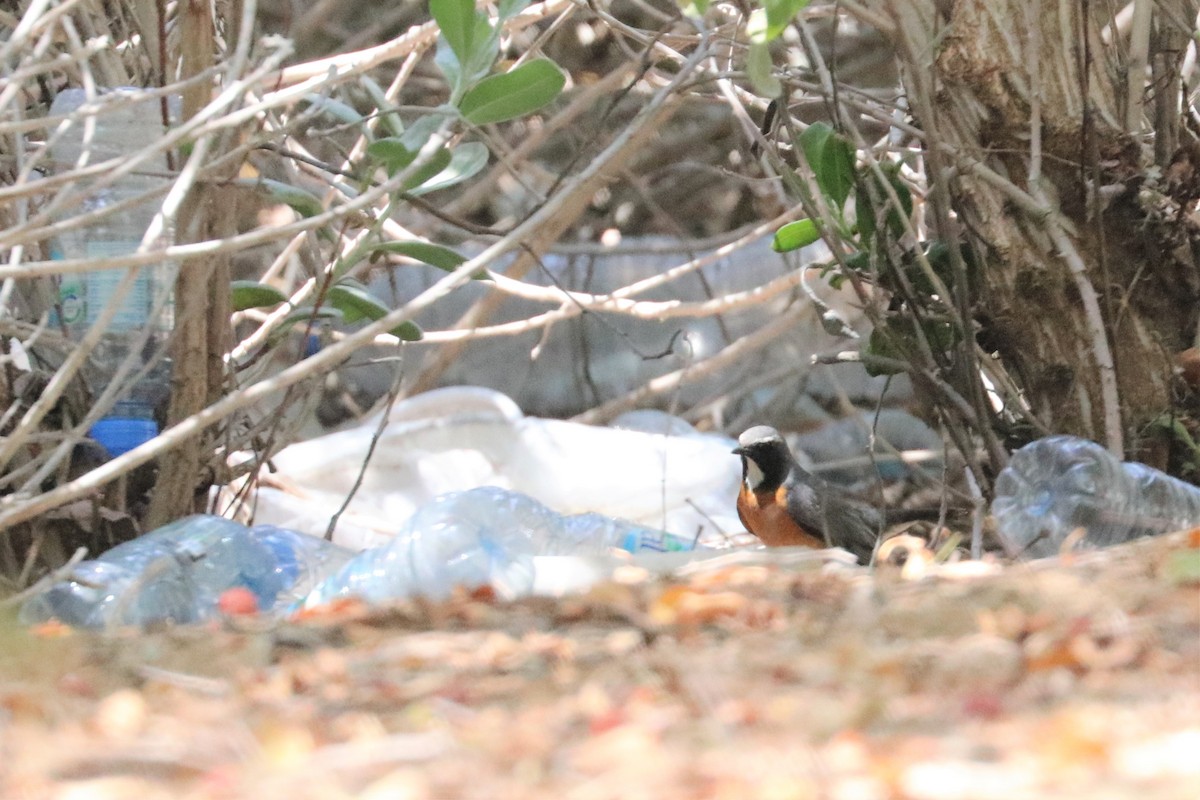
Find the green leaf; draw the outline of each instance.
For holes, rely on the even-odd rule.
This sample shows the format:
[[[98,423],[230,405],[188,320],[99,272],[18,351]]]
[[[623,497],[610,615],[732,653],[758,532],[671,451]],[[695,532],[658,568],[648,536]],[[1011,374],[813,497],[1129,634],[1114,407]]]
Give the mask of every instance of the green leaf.
[[[474,0],[430,0],[430,11],[433,18],[437,23],[440,31],[460,64],[468,63],[473,50],[474,39],[477,30],[476,21],[476,10]]]
[[[294,322],[306,321],[311,318],[318,319],[342,320],[343,315],[340,311],[334,308],[324,307],[318,310],[311,306],[303,306],[295,309],[284,317],[283,324]]]
[[[443,113],[431,112],[419,117],[410,124],[399,138],[401,144],[415,156],[441,126],[446,117]]]
[[[776,252],[787,252],[799,249],[818,241],[820,237],[820,232],[814,221],[807,218],[785,224],[775,234],[772,247]]]
[[[855,201],[856,229],[862,238],[863,244],[869,246],[876,232],[876,221],[874,205],[869,192],[863,189],[856,196]]]
[[[765,97],[777,98],[783,93],[782,85],[773,73],[773,65],[769,47],[766,43],[752,41],[749,48],[746,65],[747,76],[756,92]]]
[[[683,11],[684,15],[694,18],[702,18],[706,13],[710,6],[710,0],[692,0],[683,6]]]
[[[457,146],[451,155],[449,165],[410,193],[419,195],[453,186],[468,180],[479,172],[486,166],[489,156],[486,146],[477,142],[467,142]]]
[[[807,162],[812,166],[820,162],[827,139],[835,133],[828,123],[818,121],[810,125],[800,134],[798,141]]]
[[[434,131],[440,126],[442,119],[439,114],[431,114],[417,119],[400,137],[389,137],[378,140],[368,145],[367,156],[381,163],[391,177],[410,165],[427,142]],[[431,156],[404,184],[404,191],[417,187],[446,170],[452,164],[452,154],[444,148]]]
[[[860,187],[856,194],[856,218],[857,226],[862,236],[868,239],[876,234],[876,211],[872,195],[876,196],[881,203],[887,203],[886,228],[896,238],[901,237],[906,231],[905,219],[911,216],[913,207],[911,193],[907,186],[898,174],[898,165],[885,165],[881,166],[887,180],[894,190],[901,205],[902,215],[892,204],[882,183],[872,170],[865,166],[862,172]]]
[[[855,163],[853,147],[824,122],[818,122],[809,126],[799,137],[799,144],[822,192],[836,208],[841,209],[844,204],[855,181]]]
[[[429,242],[407,241],[380,242],[369,249],[372,259],[379,253],[394,253],[415,259],[445,272],[454,272],[467,261],[467,257],[457,253],[448,247],[443,247]],[[479,270],[470,276],[475,281],[487,281],[487,270]]]
[[[398,136],[380,139],[367,146],[367,156],[381,163],[392,175],[409,165],[445,119],[443,115],[435,113],[420,116]]]
[[[327,303],[341,312],[346,323],[353,323],[365,319],[376,320],[385,316],[390,310],[383,302],[370,293],[365,286],[351,279],[344,279],[329,288],[325,299]]]
[[[479,13],[475,19],[476,30],[470,52],[465,60],[459,58],[444,37],[439,37],[435,55],[435,63],[443,73],[451,87],[450,104],[456,104],[468,89],[489,73],[499,54],[499,28],[492,28],[485,15]]]
[[[538,59],[528,62],[506,73],[485,78],[466,93],[459,106],[464,118],[473,124],[480,125],[510,120],[536,111],[554,100],[560,93],[565,83],[565,76],[555,63],[547,59]]]
[[[361,284],[350,279],[344,279],[330,288],[326,296],[327,302],[342,313],[347,323],[359,321],[363,319],[374,321],[384,317],[392,311],[380,300],[373,295]],[[404,322],[391,329],[390,333],[405,341],[416,341],[421,339],[423,335],[419,327],[411,322]]]
[[[366,152],[369,158],[381,163],[389,172],[395,169],[401,169],[415,158],[415,154],[406,147],[400,137],[387,137],[375,141],[368,145]]]
[[[374,142],[367,147],[368,156],[382,163],[389,176],[393,176],[409,166],[417,158],[418,150],[411,150],[398,138],[391,137]],[[440,173],[450,165],[452,157],[449,151],[442,149],[433,155],[403,183],[403,187],[405,191],[419,186]]]
[[[402,242],[391,241],[378,243],[369,249],[372,254],[383,253],[401,255],[414,259],[447,272],[451,272],[467,261],[466,257],[448,248],[431,243],[410,241]]]
[[[416,323],[409,321],[405,321],[388,331],[401,340],[415,342],[423,339],[423,331]]]
[[[403,190],[407,191],[416,189],[440,174],[448,168],[452,159],[450,151],[443,149],[437,152],[410,177],[403,184]]]
[[[347,103],[316,93],[311,93],[304,96],[304,101],[322,112],[339,121],[351,125],[356,125],[362,122],[365,117]]]
[[[409,257],[446,272],[452,272],[467,261],[466,257],[450,249],[435,244],[422,242],[391,242],[380,242],[362,249],[353,262],[347,264],[343,271],[369,255],[373,260],[381,254],[397,254]],[[481,269],[470,276],[475,280],[488,280],[488,274],[486,270]]]
[[[271,307],[287,301],[288,297],[272,285],[246,280],[239,280],[231,282],[232,302],[234,311],[242,311],[252,308]]]
[[[401,136],[405,130],[401,119],[380,85],[368,76],[364,75],[359,78],[360,83],[366,91],[377,110],[381,122],[390,134],[394,136]]]
[[[239,178],[235,180],[235,185],[252,189],[264,195],[271,201],[287,205],[304,217],[310,217],[318,215],[324,212],[320,199],[308,191],[296,187],[276,180],[261,178]]]
[[[767,42],[776,39],[791,22],[798,12],[804,9],[808,4],[810,0],[764,0],[767,21],[766,32]]]
[[[767,19],[765,10],[761,8],[755,8],[750,14],[746,24],[746,32],[750,42],[753,44],[767,44],[769,41],[766,34],[767,30]]]
[[[950,246],[941,239],[926,240],[921,245],[929,265],[933,272],[951,292],[955,286],[956,276]],[[925,295],[935,294],[937,290],[933,282],[922,267],[915,252],[905,251],[899,264],[915,292]],[[965,269],[968,287],[976,280],[974,257],[969,249],[959,247],[959,253]],[[897,238],[903,234],[902,219],[893,213],[889,218],[889,226]],[[901,193],[902,202],[906,195]]]
[[[861,273],[865,273],[869,271],[871,267],[870,253],[865,250],[858,250],[845,259],[846,268]]]
[[[934,239],[923,242],[923,247],[926,258],[932,270],[948,284],[952,271],[951,251],[947,243],[939,239]]]
[[[404,169],[416,158],[417,152],[406,147],[400,137],[389,137],[370,143],[367,148],[367,156],[381,165],[390,177]]]
[[[866,372],[873,377],[884,375],[893,375],[902,373],[907,370],[899,365],[893,368],[889,366],[880,364],[875,358],[905,362],[906,355],[900,348],[897,342],[881,328],[874,328],[862,348],[863,364]]]
[[[373,264],[381,255],[390,254],[403,255],[447,272],[452,272],[468,259],[449,248],[427,242],[407,241],[400,242],[388,241],[375,243],[359,247],[344,261],[339,264],[338,275],[344,274],[361,261],[369,257]],[[486,270],[481,270],[472,275],[473,279],[487,280],[488,276]]]
[[[451,102],[457,102],[467,87],[463,67],[444,36],[440,36],[437,42],[434,59],[435,64],[443,74],[451,89]]]
[[[865,356],[874,356],[908,363],[911,359],[911,354],[918,351],[918,330],[916,320],[906,316],[896,316],[886,320],[879,326],[873,329],[863,351]],[[920,322],[920,330],[932,351],[945,352],[957,344],[960,338],[956,328],[948,322],[930,319]],[[868,373],[874,376],[897,373],[905,370],[895,369],[870,363],[869,358],[864,358],[864,365]]]

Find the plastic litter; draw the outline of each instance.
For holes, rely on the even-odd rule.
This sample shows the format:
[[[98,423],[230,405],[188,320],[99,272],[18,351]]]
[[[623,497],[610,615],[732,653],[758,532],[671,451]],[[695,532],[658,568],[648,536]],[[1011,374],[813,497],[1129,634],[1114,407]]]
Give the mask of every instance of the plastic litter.
[[[455,586],[474,588],[489,586],[501,597],[509,599],[531,593],[536,585],[535,557],[552,556],[601,555],[616,547],[632,553],[691,550],[693,541],[592,513],[570,516],[560,515],[528,496],[495,487],[486,487],[445,495],[422,507],[396,534],[390,543],[364,551],[316,587],[304,602],[306,606],[320,605],[340,597],[356,597],[373,602],[416,595],[437,599],[447,597]]]
[[[1138,462],[1121,462],[1098,444],[1077,437],[1058,435],[1036,440],[1017,451],[997,479],[992,510],[1001,534],[1027,559],[1057,555],[1066,539],[1079,528],[1084,532],[1080,547],[1099,548],[1200,524],[1200,489]]]
[[[740,475],[738,460],[729,453],[735,443],[726,436],[698,433],[678,418],[641,416],[681,432],[680,436],[609,428],[524,416],[512,400],[497,392],[475,387],[457,387],[425,393],[394,405],[357,490],[354,486],[380,419],[376,416],[351,429],[293,445],[272,457],[273,471],[262,471],[253,496],[254,520],[322,536],[330,518],[353,490],[355,495],[338,522],[333,541],[357,550],[388,543],[398,524],[439,495],[491,485],[525,494],[563,515],[594,512],[711,545],[742,530],[734,506]],[[225,492],[221,501],[252,495],[236,483]]]
[[[557,323],[552,329],[472,341],[456,357],[440,380],[441,386],[472,383],[507,393],[529,413],[560,418],[584,412],[602,400],[618,397],[665,373],[689,367],[758,329],[796,302],[808,302],[799,292],[785,292],[766,303],[713,316],[643,319],[617,314],[588,314]],[[844,345],[845,339],[827,334],[815,312],[757,356],[730,368],[688,378],[677,394],[683,408],[789,364],[792,376],[806,375],[806,391],[823,398],[847,397],[871,407],[883,396],[900,403],[912,395],[906,376],[870,376],[858,365],[807,371],[812,356]],[[704,253],[679,240],[655,238],[626,240],[617,247],[575,255],[560,250],[541,255],[538,267],[522,278],[527,282],[602,295],[659,276]],[[820,242],[795,255],[773,252],[768,235],[693,272],[636,295],[639,300],[697,302],[758,287],[809,264],[830,258],[827,248]],[[556,305],[513,297],[499,297],[483,282],[473,282],[418,313],[413,320],[427,330],[449,329],[473,304],[488,296],[497,303],[488,324],[528,318]],[[374,273],[371,290],[390,304],[404,303],[445,274],[427,265],[408,264]],[[349,361],[342,374],[370,399],[385,395],[395,376],[388,370],[363,365],[392,351],[366,347]],[[823,302],[850,320],[861,336],[870,330],[859,303],[848,288],[835,292],[825,281],[813,280],[810,285]],[[769,406],[781,415],[774,422],[785,423],[795,411],[790,400],[777,409],[778,387],[764,387],[753,402],[758,407]],[[405,347],[418,360],[436,346],[417,342]],[[647,360],[642,354],[662,352],[675,342],[669,356]],[[508,267],[498,263],[492,268],[502,272]]]
[[[694,541],[593,513],[565,517],[524,495],[492,486],[438,497],[415,513],[387,544],[358,554],[310,535],[265,524],[252,528],[215,516],[191,516],[109,550],[96,559],[78,564],[67,578],[25,602],[19,618],[28,625],[53,619],[79,627],[143,626],[160,622],[190,623],[216,617],[222,593],[240,587],[252,593],[260,611],[284,613],[300,606],[314,607],[345,596],[372,602],[417,595],[438,599],[447,597],[457,585],[469,588],[491,586],[504,599],[529,594],[541,586],[556,594],[578,588],[609,574],[613,565],[601,559],[576,563],[563,556],[604,557],[615,547],[633,553],[691,551]],[[583,577],[572,574],[587,566]]]
[[[155,411],[169,394],[170,364],[166,358],[146,358],[164,347],[174,323],[172,292],[177,264],[163,262],[136,269],[132,283],[91,356],[83,374],[95,395],[108,386],[124,361],[132,357],[135,370],[145,368],[145,372],[91,430],[91,435],[113,458],[158,435]],[[81,119],[50,139],[53,158],[67,169],[79,163],[83,155],[91,165],[148,149],[163,135],[161,102],[141,90],[125,87],[106,92],[105,101],[141,99],[116,109],[97,114],[90,139]],[[144,200],[88,225],[63,232],[52,241],[51,256],[56,259],[90,259],[126,255],[137,251],[158,209],[159,200]],[[103,270],[61,276],[57,317],[74,341],[81,340],[109,304],[125,276],[125,270]],[[82,211],[93,212],[130,201],[166,184],[166,161],[161,155],[85,198]],[[80,88],[60,91],[49,110],[54,116],[72,113],[88,102],[87,93]],[[172,96],[167,104],[173,117],[179,117],[180,99]],[[171,231],[161,234],[164,245]]]
[[[930,456],[922,467],[940,476],[943,445],[941,436],[921,420],[903,410],[885,408],[877,412],[863,412],[822,425],[814,430],[799,435],[794,439],[795,448],[809,457],[814,465],[808,469],[818,472],[825,479],[848,485],[905,479],[911,473],[912,467],[895,458],[893,451],[923,451]],[[873,445],[875,459],[866,458]]]
[[[272,526],[247,527],[221,517],[198,515],[187,517],[106,551],[94,560],[80,562],[66,579],[27,600],[18,615],[23,623],[32,624],[55,619],[75,627],[100,628],[122,625],[142,626],[162,622],[191,623],[214,617],[222,592],[240,586],[252,591],[260,609],[267,612],[287,608],[306,595],[317,581],[350,559],[355,553],[318,538]]]

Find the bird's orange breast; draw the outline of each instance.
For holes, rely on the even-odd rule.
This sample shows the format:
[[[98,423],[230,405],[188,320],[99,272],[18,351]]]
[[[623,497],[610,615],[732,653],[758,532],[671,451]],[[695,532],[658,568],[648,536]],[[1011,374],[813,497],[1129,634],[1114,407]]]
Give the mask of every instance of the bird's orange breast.
[[[823,537],[800,526],[787,511],[787,486],[782,486],[774,492],[754,492],[743,486],[739,492],[737,508],[740,519],[747,529],[769,547],[790,546],[801,546],[813,548],[823,548],[828,547]]]

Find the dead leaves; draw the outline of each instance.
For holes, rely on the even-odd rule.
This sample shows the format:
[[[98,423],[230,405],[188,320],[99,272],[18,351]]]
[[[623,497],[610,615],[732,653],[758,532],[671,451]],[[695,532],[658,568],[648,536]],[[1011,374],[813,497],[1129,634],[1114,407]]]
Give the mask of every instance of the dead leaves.
[[[732,591],[707,591],[689,587],[674,586],[666,589],[657,596],[650,609],[650,619],[661,625],[695,626],[724,623],[749,628],[770,628],[783,620],[783,613],[778,603],[764,599],[753,599],[740,592]]]
[[[1200,697],[1189,693],[1200,652],[1200,615],[1193,586],[1170,573],[1172,554],[1196,549],[1197,539],[1176,539],[1078,556],[1072,563],[950,574],[936,564],[918,581],[879,579],[863,570],[725,561],[666,580],[630,565],[617,579],[567,599],[527,598],[507,604],[485,593],[461,592],[445,602],[406,601],[374,610],[352,600],[308,611],[271,634],[238,633],[225,622],[188,637],[164,632],[70,659],[90,641],[85,635],[28,639],[60,665],[47,673],[49,691],[33,692],[30,674],[0,687],[0,708],[21,734],[12,739],[15,781],[0,786],[14,796],[54,796],[51,786],[120,787],[121,796],[426,798],[456,796],[608,798],[890,796],[1080,796],[1133,788],[1149,799],[1200,786],[1200,768],[1182,755],[1199,736]]]

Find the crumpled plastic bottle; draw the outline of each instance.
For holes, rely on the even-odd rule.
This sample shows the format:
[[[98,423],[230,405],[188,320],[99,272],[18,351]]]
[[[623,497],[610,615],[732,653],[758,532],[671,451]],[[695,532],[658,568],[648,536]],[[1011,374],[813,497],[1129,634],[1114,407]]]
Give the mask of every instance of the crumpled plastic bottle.
[[[240,586],[253,592],[260,611],[285,613],[296,608],[321,605],[340,597],[355,597],[372,602],[417,595],[438,599],[449,596],[455,587],[492,587],[500,597],[511,598],[530,593],[534,586],[536,556],[607,554],[614,547],[632,552],[691,550],[693,541],[598,514],[562,516],[525,495],[494,487],[446,494],[423,506],[397,533],[390,543],[358,553],[304,533],[269,525],[250,528],[220,517],[199,515],[180,520],[77,565],[67,578],[26,601],[19,616],[28,625],[55,619],[69,625],[96,628],[164,622],[191,623],[215,617],[222,592]]]
[[[363,552],[317,586],[304,602],[305,607],[320,605],[341,597],[355,597],[372,602],[416,595],[445,599],[456,586],[471,588],[490,586],[500,597],[511,598],[530,593],[534,584],[534,556],[601,554],[615,548],[631,551],[692,550],[693,541],[598,514],[563,516],[523,494],[495,487],[483,487],[472,490],[445,494],[419,509],[389,543]]]
[[[261,611],[284,609],[305,595],[319,579],[350,559],[353,552],[318,538],[273,526],[248,527],[216,516],[197,515],[188,517],[106,551],[96,559],[77,564],[67,578],[25,601],[18,618],[27,624],[56,620],[76,627],[103,628],[121,625],[143,626],[158,622],[195,623],[215,616],[221,593],[236,586],[251,590]]]
[[[1081,547],[1098,548],[1200,524],[1200,489],[1140,463],[1120,461],[1095,442],[1064,435],[1041,438],[1016,451],[997,479],[992,511],[1001,535],[1027,559],[1057,555],[1065,539],[1076,529],[1084,530]]]

